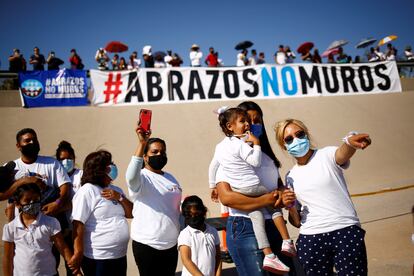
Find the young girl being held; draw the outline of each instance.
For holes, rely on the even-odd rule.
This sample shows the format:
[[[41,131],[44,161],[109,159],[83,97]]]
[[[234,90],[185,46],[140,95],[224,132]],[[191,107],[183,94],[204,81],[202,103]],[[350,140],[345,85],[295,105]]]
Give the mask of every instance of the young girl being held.
[[[14,194],[16,206],[21,213],[14,220],[4,226],[3,231],[4,250],[3,263],[3,272],[5,276],[18,275],[55,275],[57,272],[55,266],[55,259],[52,253],[53,243],[68,263],[72,256],[72,252],[64,242],[59,223],[57,219],[40,213],[41,205],[40,207],[41,192],[38,186],[33,183],[29,183],[18,188]],[[75,275],[80,271],[74,271]],[[69,264],[70,268],[73,265]]]
[[[187,227],[181,231],[178,240],[178,249],[179,249],[183,265],[182,275],[212,276],[219,275],[220,253],[220,240],[216,229],[205,223],[205,220],[207,209],[200,198],[196,196],[189,196],[182,202],[182,211]]]
[[[248,119],[248,114],[243,110],[239,108],[230,108],[219,114],[220,127],[226,136],[216,147],[214,156],[209,168],[209,178],[214,179],[218,182],[223,181],[229,183],[233,191],[249,196],[259,196],[269,192],[266,188],[260,181],[255,171],[254,167],[260,167],[262,151],[261,152],[260,141],[250,130],[250,125]],[[263,269],[275,273],[284,273],[290,271],[289,267],[284,264],[273,252],[266,234],[264,216],[261,210],[253,210],[247,214],[252,222],[254,231],[259,247],[263,252],[265,256],[263,263]],[[293,242],[290,238],[281,210],[270,208],[270,212],[273,220],[283,239],[282,249],[281,252],[288,256],[296,256],[296,251]],[[220,166],[220,173],[216,174]]]

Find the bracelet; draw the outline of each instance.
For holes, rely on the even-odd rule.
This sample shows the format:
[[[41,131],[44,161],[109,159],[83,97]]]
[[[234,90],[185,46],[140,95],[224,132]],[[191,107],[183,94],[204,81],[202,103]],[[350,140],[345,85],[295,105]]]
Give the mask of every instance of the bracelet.
[[[58,198],[55,202],[59,205],[60,205],[62,201]]]
[[[358,132],[354,131],[349,132],[343,139],[342,137],[342,140],[343,142],[354,149],[356,149],[356,150],[360,148],[355,147],[352,145],[350,143],[348,139],[353,136],[358,134]]]

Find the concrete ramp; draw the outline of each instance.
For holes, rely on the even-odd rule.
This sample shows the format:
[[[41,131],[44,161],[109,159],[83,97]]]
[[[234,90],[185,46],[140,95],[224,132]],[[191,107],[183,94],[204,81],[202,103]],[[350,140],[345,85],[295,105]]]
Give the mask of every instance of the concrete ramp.
[[[136,147],[137,139],[134,130],[140,108],[148,108],[153,110],[153,137],[160,137],[166,140],[169,160],[166,170],[170,171],[181,183],[184,195],[198,194],[210,209],[209,216],[219,216],[220,208],[210,201],[207,177],[208,166],[216,145],[223,137],[213,110],[222,105],[236,106],[240,101],[202,103],[196,104],[176,104],[109,108],[89,107],[25,109],[15,106],[17,93],[11,96],[9,92],[1,92],[1,98],[15,103],[9,105],[2,100],[0,111],[0,123],[2,130],[0,134],[1,148],[0,163],[15,159],[18,155],[15,145],[15,133],[22,128],[31,127],[37,131],[43,155],[54,155],[58,143],[64,139],[72,143],[76,152],[78,166],[82,166],[83,159],[90,152],[99,149],[108,149],[113,155],[113,159],[120,171],[116,184],[126,190],[124,178],[126,167]],[[370,192],[388,188],[395,188],[414,184],[414,81],[403,81],[404,93],[340,96],[255,101],[263,108],[265,124],[269,138],[277,156],[282,162],[281,172],[283,176],[293,164],[293,160],[279,149],[275,141],[273,127],[276,121],[288,118],[296,118],[304,121],[310,129],[313,140],[318,147],[341,144],[341,138],[352,130],[369,133],[372,139],[372,145],[366,150],[357,152],[346,175],[351,194]],[[354,202],[364,227],[367,231],[366,241],[367,243],[370,275],[409,275],[412,270],[414,255],[413,245],[410,240],[413,232],[413,218],[410,212],[414,202],[414,188],[406,190],[354,198]],[[128,258],[128,275],[136,275],[137,270],[131,252]],[[292,237],[297,235],[297,231],[291,228]],[[0,220],[5,223],[3,215]],[[2,202],[0,209],[5,208]]]

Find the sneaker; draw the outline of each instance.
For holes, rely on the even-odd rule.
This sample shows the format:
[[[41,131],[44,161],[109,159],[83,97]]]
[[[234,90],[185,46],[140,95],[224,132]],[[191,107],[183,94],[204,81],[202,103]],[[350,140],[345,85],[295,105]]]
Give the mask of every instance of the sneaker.
[[[281,275],[290,271],[289,267],[282,263],[276,255],[275,258],[273,258],[265,257],[263,263],[263,269],[272,273],[278,274]]]
[[[295,257],[297,254],[294,244],[292,240],[283,240],[281,252],[283,254],[290,257]]]

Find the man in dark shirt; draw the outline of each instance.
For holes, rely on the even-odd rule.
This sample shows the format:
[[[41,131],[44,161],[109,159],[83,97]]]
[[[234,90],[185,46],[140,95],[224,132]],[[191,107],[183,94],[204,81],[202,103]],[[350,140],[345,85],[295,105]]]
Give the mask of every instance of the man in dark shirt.
[[[19,49],[14,49],[13,51],[13,55],[12,55],[8,58],[9,62],[9,71],[12,72],[17,73],[23,71],[25,71],[26,63],[26,62],[20,53]]]
[[[35,47],[34,49],[34,53],[30,58],[30,59],[29,63],[33,65],[33,69],[34,71],[37,70],[42,71],[44,70],[45,58],[41,53],[40,55],[40,51],[38,47]]]

